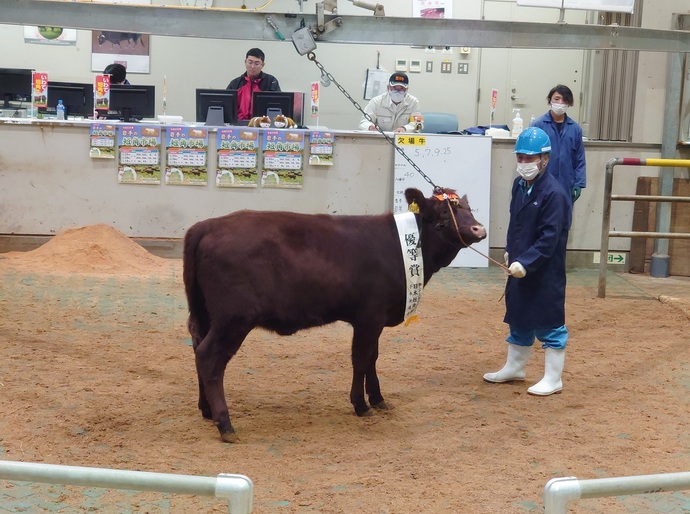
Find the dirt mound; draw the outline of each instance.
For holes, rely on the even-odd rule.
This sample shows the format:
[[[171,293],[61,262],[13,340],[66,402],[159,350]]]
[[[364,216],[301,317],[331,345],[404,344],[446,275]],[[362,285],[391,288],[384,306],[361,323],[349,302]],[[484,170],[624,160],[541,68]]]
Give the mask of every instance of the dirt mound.
[[[0,262],[4,266],[25,270],[30,269],[36,272],[47,273],[144,274],[158,272],[170,266],[170,261],[153,255],[118,230],[105,224],[98,224],[68,229],[60,232],[39,248],[28,252],[12,252],[2,255]]]

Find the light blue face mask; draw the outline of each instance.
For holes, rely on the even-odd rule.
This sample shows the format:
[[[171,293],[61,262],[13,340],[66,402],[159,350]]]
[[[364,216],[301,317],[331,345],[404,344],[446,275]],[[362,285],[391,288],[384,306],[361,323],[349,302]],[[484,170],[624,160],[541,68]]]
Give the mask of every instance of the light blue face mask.
[[[396,103],[398,103],[402,102],[405,97],[406,93],[406,91],[402,91],[392,90],[390,92],[389,90],[389,95],[392,101]]]

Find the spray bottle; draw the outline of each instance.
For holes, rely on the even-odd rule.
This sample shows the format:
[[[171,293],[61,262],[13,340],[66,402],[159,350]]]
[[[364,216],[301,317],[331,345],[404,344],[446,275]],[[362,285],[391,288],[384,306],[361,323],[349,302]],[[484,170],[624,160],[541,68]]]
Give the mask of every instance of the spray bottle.
[[[520,114],[520,109],[513,109],[513,112],[516,113],[515,117],[513,120],[513,125],[511,135],[512,137],[517,138],[523,129],[523,120]]]

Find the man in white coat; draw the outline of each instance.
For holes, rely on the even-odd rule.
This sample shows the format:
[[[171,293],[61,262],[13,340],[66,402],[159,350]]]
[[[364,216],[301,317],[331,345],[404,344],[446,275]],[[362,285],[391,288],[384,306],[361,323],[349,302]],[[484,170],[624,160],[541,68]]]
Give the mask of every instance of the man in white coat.
[[[408,94],[409,78],[405,73],[398,72],[391,75],[386,92],[371,99],[364,110],[383,131],[404,132],[414,132],[418,123],[410,116],[419,113],[419,103],[416,97]],[[363,116],[358,127],[361,130],[375,131],[377,127]]]

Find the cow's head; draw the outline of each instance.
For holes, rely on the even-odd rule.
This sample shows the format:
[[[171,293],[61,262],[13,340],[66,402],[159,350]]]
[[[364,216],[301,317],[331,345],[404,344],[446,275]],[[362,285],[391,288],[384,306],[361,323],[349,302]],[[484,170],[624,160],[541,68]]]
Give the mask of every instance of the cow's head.
[[[422,220],[422,224],[436,234],[442,239],[454,246],[458,245],[456,252],[460,249],[482,240],[486,237],[486,231],[483,225],[474,218],[467,200],[466,194],[459,198],[455,190],[437,188],[432,196],[427,199],[419,189],[409,188],[404,193],[409,206],[416,205]]]

